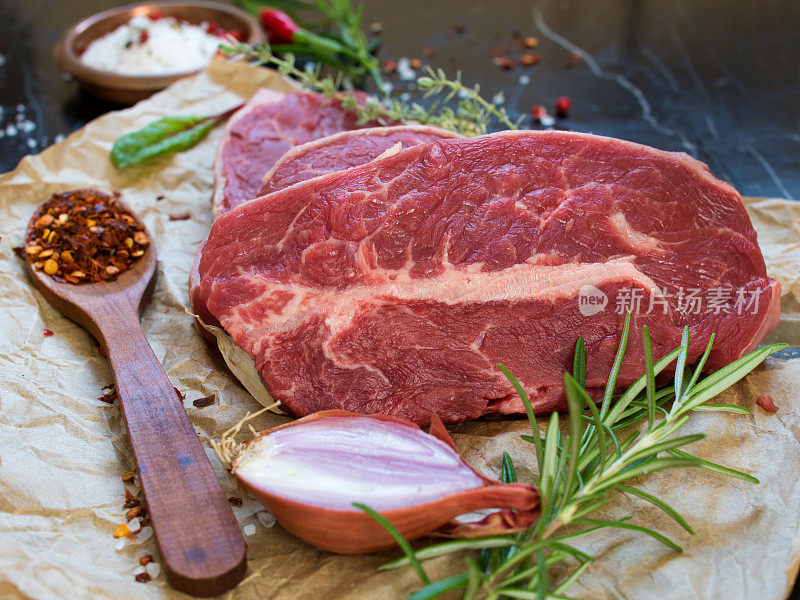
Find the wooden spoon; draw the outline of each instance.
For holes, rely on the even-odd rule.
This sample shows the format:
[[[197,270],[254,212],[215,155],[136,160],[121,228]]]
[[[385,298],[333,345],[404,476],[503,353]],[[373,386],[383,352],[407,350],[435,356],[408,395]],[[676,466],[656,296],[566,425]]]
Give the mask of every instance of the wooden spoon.
[[[180,399],[145,337],[140,325],[140,314],[154,287],[156,268],[156,254],[152,242],[141,258],[114,281],[76,285],[57,282],[43,272],[35,270],[30,261],[25,261],[34,285],[54,307],[89,331],[105,348],[114,376],[150,517],[168,580],[177,589],[196,596],[214,596],[231,589],[242,579],[246,571],[245,543],[235,517]],[[27,227],[30,233],[39,214],[37,210]]]

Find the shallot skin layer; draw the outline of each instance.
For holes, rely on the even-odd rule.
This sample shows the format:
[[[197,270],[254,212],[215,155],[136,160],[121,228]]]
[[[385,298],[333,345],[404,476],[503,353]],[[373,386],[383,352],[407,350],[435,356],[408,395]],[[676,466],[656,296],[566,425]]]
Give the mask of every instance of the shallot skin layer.
[[[539,490],[522,484],[502,484],[479,475],[461,459],[440,420],[436,417],[429,435],[413,424],[387,415],[361,415],[344,411],[323,411],[267,432],[253,440],[232,465],[232,471],[241,486],[266,506],[285,529],[318,548],[339,553],[365,553],[389,548],[397,544],[386,530],[370,516],[352,504],[357,502],[378,511],[407,539],[414,539],[442,528],[454,530],[456,516],[484,509],[507,509],[494,513],[493,518],[464,529],[463,536],[518,531],[528,526],[539,513]]]
[[[301,427],[288,427],[257,439],[248,453],[241,458],[236,470],[237,476],[254,486],[289,499],[331,509],[357,511],[353,506],[354,502],[364,503],[376,510],[386,510],[434,501],[457,492],[482,486],[483,482],[446,443],[417,429],[366,417],[331,417],[308,423]]]

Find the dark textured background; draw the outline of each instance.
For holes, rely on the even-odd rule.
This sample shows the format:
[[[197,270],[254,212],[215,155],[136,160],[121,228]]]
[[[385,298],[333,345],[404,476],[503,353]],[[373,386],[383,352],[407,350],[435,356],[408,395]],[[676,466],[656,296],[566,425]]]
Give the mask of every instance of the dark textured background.
[[[557,96],[568,95],[574,101],[570,117],[561,126],[634,140],[665,149],[687,151],[710,165],[712,172],[734,184],[744,194],[800,198],[800,1],[619,1],[573,0],[560,2],[431,0],[372,0],[367,3],[367,22],[378,21],[384,25],[382,58],[418,57],[451,72],[461,68],[466,82],[480,81],[487,93],[504,90],[509,109],[526,113],[535,102],[551,107]],[[3,109],[0,132],[19,118],[36,126],[32,132],[0,138],[0,170],[12,169],[24,153],[36,151],[112,107],[83,96],[75,82],[65,80],[51,59],[51,49],[64,27],[82,17],[121,2],[105,0],[0,0],[0,104]],[[540,39],[541,64],[504,71],[492,64],[491,48],[506,45],[513,31]],[[573,51],[582,56],[582,62],[569,69],[564,64]],[[426,58],[421,51],[428,45],[436,50],[435,58]],[[520,85],[520,75],[528,75],[531,83]],[[453,33],[456,25],[464,26],[465,33]]]
[[[460,68],[466,82],[480,82],[487,94],[504,91],[510,111],[527,114],[533,103],[552,107],[557,96],[568,95],[574,104],[569,119],[559,121],[558,126],[633,140],[665,149],[686,151],[707,163],[714,174],[733,183],[743,194],[800,199],[800,1],[629,0],[625,1],[567,0],[536,3],[518,0],[469,2],[460,0],[368,0],[366,21],[384,24],[382,58],[417,57],[452,72]],[[66,80],[52,61],[51,48],[65,27],[81,18],[124,1],[94,0],[0,0],[0,172],[13,168],[24,154],[37,151],[113,107],[83,95],[75,82]],[[510,46],[513,33],[539,38],[542,60],[537,66],[503,71],[492,64],[492,48]],[[565,63],[574,52],[583,60],[569,69]],[[425,46],[436,50],[433,59],[422,54]],[[531,78],[525,85],[520,82],[521,75]],[[797,588],[791,597],[800,600]]]

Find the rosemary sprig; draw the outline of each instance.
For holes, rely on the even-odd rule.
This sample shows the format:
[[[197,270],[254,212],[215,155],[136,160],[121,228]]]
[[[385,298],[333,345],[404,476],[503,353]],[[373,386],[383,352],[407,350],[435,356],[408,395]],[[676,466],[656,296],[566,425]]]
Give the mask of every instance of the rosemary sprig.
[[[643,331],[646,372],[612,403],[616,382],[624,359],[630,330],[630,314],[625,323],[617,356],[610,374],[602,403],[598,408],[585,390],[585,352],[582,338],[576,345],[573,373],[563,375],[569,412],[566,434],[560,428],[561,416],[554,412],[542,437],[529,400],[521,385],[505,367],[499,366],[522,398],[534,434],[521,436],[532,444],[539,475],[535,479],[541,495],[541,517],[526,531],[513,535],[439,543],[414,551],[406,547],[405,556],[382,566],[386,570],[412,564],[420,565],[425,559],[480,548],[479,562],[465,558],[465,572],[431,583],[423,568],[422,588],[410,596],[414,600],[437,598],[445,590],[461,589],[463,600],[510,598],[545,600],[565,598],[564,592],[589,566],[594,559],[570,544],[572,540],[603,529],[618,528],[642,532],[680,553],[681,547],[654,529],[629,522],[631,517],[616,520],[596,519],[590,516],[605,503],[612,490],[632,495],[657,507],[689,533],[694,531],[678,512],[662,500],[630,484],[630,480],[659,471],[680,468],[702,468],[757,484],[757,479],[745,473],[704,460],[683,450],[685,446],[706,437],[702,434],[675,436],[693,411],[711,409],[748,415],[748,409],[727,405],[705,405],[710,400],[742,378],[772,354],[788,347],[783,343],[758,349],[701,380],[700,376],[714,341],[713,336],[691,376],[686,365],[689,342],[688,329],[684,330],[680,346],[654,363],[648,328]],[[577,563],[575,570],[559,582],[553,581],[551,567],[568,559]],[[674,384],[656,390],[656,376],[675,362]],[[510,457],[503,455],[503,480],[515,477]]]
[[[220,51],[229,57],[254,61],[266,65],[272,65],[283,75],[294,78],[304,87],[315,91],[327,98],[339,100],[344,108],[352,110],[357,114],[359,124],[374,123],[385,125],[401,122],[413,122],[441,127],[465,135],[471,136],[486,133],[493,127],[513,129],[519,128],[521,119],[513,121],[502,105],[502,94],[496,94],[490,102],[481,95],[479,85],[469,86],[462,83],[460,71],[454,79],[449,79],[441,69],[426,68],[426,75],[417,79],[417,87],[422,90],[424,98],[434,100],[428,107],[416,102],[407,102],[395,97],[385,96],[382,100],[372,95],[360,96],[351,91],[342,89],[342,78],[322,74],[319,66],[302,69],[297,66],[295,58],[290,52],[278,57],[267,45],[251,46],[229,38],[229,45],[219,47]],[[458,101],[454,107],[448,104],[457,97]]]

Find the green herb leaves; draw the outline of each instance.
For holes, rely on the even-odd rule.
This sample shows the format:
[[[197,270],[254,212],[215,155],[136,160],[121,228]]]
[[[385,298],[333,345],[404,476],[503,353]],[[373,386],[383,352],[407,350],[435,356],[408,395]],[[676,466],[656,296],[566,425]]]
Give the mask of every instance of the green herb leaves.
[[[139,130],[123,135],[113,145],[110,156],[113,164],[119,168],[124,168],[144,162],[153,158],[188,149],[200,142],[217,123],[222,117],[173,116],[158,119]]]
[[[633,479],[662,470],[680,468],[701,468],[755,483],[753,476],[695,457],[683,448],[705,437],[701,434],[674,436],[696,410],[713,410],[748,414],[748,410],[738,406],[705,404],[758,366],[766,357],[787,347],[781,344],[760,348],[703,379],[699,377],[713,344],[713,336],[691,376],[686,364],[689,344],[688,330],[684,330],[680,347],[654,362],[648,329],[643,330],[646,372],[612,404],[617,379],[624,360],[630,328],[629,314],[599,410],[585,388],[586,359],[583,339],[576,344],[573,373],[563,375],[569,411],[568,427],[560,428],[560,416],[554,412],[542,437],[530,402],[521,385],[505,367],[499,366],[517,391],[526,408],[534,435],[521,436],[532,445],[531,467],[538,466],[536,482],[541,493],[542,516],[526,531],[512,535],[437,544],[415,551],[404,546],[405,557],[384,565],[384,569],[413,564],[421,570],[420,560],[470,549],[481,549],[479,563],[465,557],[466,571],[439,581],[422,580],[423,586],[412,598],[437,598],[443,590],[462,589],[462,600],[509,598],[531,599],[566,598],[564,592],[594,560],[567,542],[602,529],[613,528],[632,530],[648,535],[677,552],[682,548],[656,530],[629,522],[631,517],[614,520],[594,519],[590,515],[606,503],[611,491],[632,496],[656,506],[691,535],[693,530],[678,512],[662,500],[630,484]],[[569,558],[578,563],[571,574],[555,582],[550,568]],[[674,384],[656,390],[656,375],[674,363]],[[515,478],[510,456],[503,454],[503,479]],[[569,524],[568,533],[561,532]]]
[[[427,68],[426,75],[417,79],[417,87],[424,92],[424,97],[435,99],[427,108],[418,103],[387,97],[383,101],[372,95],[365,99],[357,98],[352,92],[340,90],[341,77],[322,76],[319,68],[300,69],[296,66],[295,57],[289,52],[278,58],[267,45],[252,47],[235,40],[228,40],[230,45],[220,47],[220,51],[230,57],[239,57],[274,66],[283,75],[295,78],[302,86],[315,91],[327,98],[339,100],[344,108],[356,112],[360,124],[377,123],[384,125],[402,122],[412,122],[440,127],[469,136],[483,134],[495,126],[505,129],[517,129],[522,120],[513,121],[502,105],[502,95],[496,95],[491,101],[482,97],[479,85],[467,86],[461,80],[460,73],[453,79],[449,79],[441,69],[435,70]],[[454,107],[448,104],[457,97],[458,101]]]

